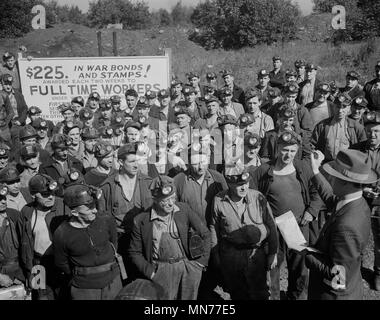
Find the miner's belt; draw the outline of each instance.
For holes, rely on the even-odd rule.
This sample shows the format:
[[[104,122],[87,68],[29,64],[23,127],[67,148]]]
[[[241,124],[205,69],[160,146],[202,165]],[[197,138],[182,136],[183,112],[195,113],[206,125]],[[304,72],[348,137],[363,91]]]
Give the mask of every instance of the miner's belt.
[[[167,259],[161,259],[153,260],[156,262],[167,263],[171,264],[176,263],[185,259],[186,257],[182,256],[184,257],[171,258]]]
[[[103,265],[91,267],[74,267],[74,269],[73,274],[78,275],[86,275],[100,273],[110,271],[118,266],[116,262],[112,262]]]

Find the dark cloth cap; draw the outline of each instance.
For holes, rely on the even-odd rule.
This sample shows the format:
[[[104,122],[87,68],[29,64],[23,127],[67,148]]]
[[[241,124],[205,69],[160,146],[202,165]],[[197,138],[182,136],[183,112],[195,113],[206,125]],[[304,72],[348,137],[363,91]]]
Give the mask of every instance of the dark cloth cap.
[[[288,70],[290,69],[286,70],[286,77],[288,77],[292,76],[297,77],[298,73],[297,75],[297,71],[293,70]]]
[[[118,150],[118,155],[117,153],[118,159],[121,159],[125,157],[126,155],[131,154],[136,154],[138,150],[138,143],[126,143],[125,145],[121,146]]]
[[[11,166],[7,166],[0,171],[0,182],[3,183],[10,184],[15,182],[20,181],[20,178],[18,170],[15,167]]]
[[[79,119],[84,122],[85,121],[91,120],[94,116],[94,114],[92,110],[90,108],[86,107],[84,108],[82,108],[79,112]]]
[[[368,104],[368,102],[363,96],[359,96],[355,98],[354,97],[352,104],[353,106],[357,107],[366,108]]]
[[[311,63],[307,63],[309,64],[306,64],[305,69],[307,70],[311,70],[315,69],[313,70],[318,70],[318,67],[315,65]]]
[[[287,93],[298,93],[299,89],[299,87],[297,83],[298,82],[293,81],[288,83],[287,83],[284,88],[284,92]]]
[[[35,195],[36,193],[40,193],[49,192],[53,193],[57,190],[58,186],[58,183],[51,178],[50,176],[43,174],[37,174],[31,178],[29,182],[29,190],[31,194],[31,195]]]
[[[173,179],[167,176],[163,175],[159,175],[159,176],[153,179],[149,187],[151,191],[153,197],[158,198],[165,198],[170,196],[176,192],[176,190]]]
[[[118,95],[114,95],[110,97],[111,102],[112,104],[116,104],[121,102],[121,97]]]
[[[293,108],[286,104],[284,104],[279,107],[278,116],[280,118],[287,118],[285,119],[291,118],[296,116],[296,112]]]
[[[181,106],[177,105],[174,108],[174,112],[176,117],[177,116],[181,114],[185,114],[189,116],[190,118],[191,116],[191,115],[187,107],[185,106]]]
[[[262,101],[262,95],[260,91],[254,88],[250,88],[252,89],[248,89],[245,93],[245,99],[246,103],[249,99],[256,97],[258,97],[260,101],[261,99]]]
[[[221,74],[223,78],[226,76],[230,75],[233,76],[233,73],[231,69],[224,69],[220,71]]]
[[[125,97],[129,96],[133,96],[137,98],[138,96],[138,94],[136,90],[132,89],[128,89],[127,91],[126,89],[125,96]]]
[[[100,198],[101,194],[101,190],[93,186],[88,185],[79,183],[73,184],[67,187],[64,192],[64,202],[68,207],[72,209],[81,205],[88,205],[93,203]]]
[[[26,146],[23,146],[20,150],[20,157],[24,160],[25,160],[36,157],[38,154],[38,150],[36,146],[35,145],[31,146],[30,145]]]
[[[158,93],[158,95],[157,93],[158,98],[166,98],[170,96],[170,94],[169,90],[165,89],[161,89]]]
[[[231,90],[231,89],[228,88],[228,87],[224,87],[220,89],[219,94],[221,96],[232,96],[233,94]]]
[[[22,139],[26,139],[30,138],[37,137],[37,133],[33,126],[29,124],[27,125],[26,125],[22,128],[21,129],[19,133],[19,138]]]
[[[113,153],[114,149],[113,149],[112,145],[104,141],[100,141],[96,143],[94,147],[94,153],[95,157],[99,159],[104,158]]]
[[[272,60],[273,62],[278,60],[282,61],[281,57],[277,55],[278,56],[273,56]]]
[[[225,174],[225,179],[228,184],[236,184],[240,185],[245,184],[249,182],[251,178],[251,175],[246,170],[242,170],[244,171],[240,173],[235,172],[233,173]]]
[[[258,148],[261,144],[261,139],[259,135],[255,133],[247,132],[244,137],[244,145],[248,147],[250,149],[254,149]]]
[[[352,101],[352,99],[349,95],[349,94],[345,92],[343,93],[339,93],[334,102],[337,107],[345,107],[351,105]]]
[[[114,132],[112,127],[110,126],[104,126],[99,128],[99,134],[101,138],[109,139],[113,137]]]
[[[147,92],[146,90],[145,97],[148,99],[155,99],[157,97],[157,93],[154,91],[148,90]]]
[[[331,91],[330,86],[328,83],[322,83],[318,85],[317,90],[322,92],[329,93]]]
[[[37,130],[42,129],[46,129],[46,130],[48,129],[48,125],[47,121],[41,118],[38,118],[34,120],[31,123],[32,127],[36,129]]]
[[[51,145],[52,149],[66,149],[70,147],[72,143],[70,138],[67,135],[63,134],[54,134],[51,141]]]
[[[278,144],[295,145],[293,144],[301,145],[302,141],[302,137],[295,132],[290,130],[286,130],[280,134],[278,138]]]
[[[296,68],[304,66],[305,68],[306,64],[306,61],[302,59],[297,59],[299,60],[296,60],[294,64]]]
[[[34,115],[37,114],[42,113],[41,109],[39,107],[35,106],[31,106],[28,110],[28,114],[30,115]]]
[[[64,178],[63,187],[66,188],[70,186],[70,185],[84,183],[84,177],[82,173],[77,169],[73,167],[70,167],[68,171]]]
[[[212,102],[216,102],[220,104],[220,100],[214,95],[206,95],[204,98],[205,103],[207,104]]]
[[[1,77],[1,79],[2,83],[7,84],[12,84],[14,79],[13,80],[13,76],[9,74],[3,74]]]
[[[101,99],[99,103],[99,108],[101,111],[104,110],[111,110],[112,108],[112,104],[110,99]]]
[[[125,133],[129,127],[136,128],[137,130],[141,130],[141,124],[139,122],[133,121],[128,121],[125,125],[124,129]]]
[[[68,110],[70,110],[74,112],[78,111],[77,110],[76,106],[71,104],[72,103],[65,103],[58,106],[58,109],[60,112],[62,114]]]
[[[81,134],[82,139],[98,139],[99,137],[99,133],[97,129],[92,127],[87,127],[85,128],[84,128]]]
[[[347,77],[352,78],[358,80],[360,79],[360,76],[358,72],[354,71],[351,71],[347,72],[346,78]]]
[[[68,134],[72,129],[77,128],[82,129],[83,127],[83,126],[82,122],[78,120],[73,120],[75,121],[70,121],[66,122],[63,128],[63,132],[64,134]]]
[[[182,91],[184,95],[189,95],[193,93],[195,93],[195,89],[191,86],[186,86],[184,87],[183,87]]]
[[[10,151],[10,147],[6,144],[2,142],[0,142],[0,159],[4,159],[9,157]]]
[[[216,73],[214,72],[209,72],[206,74],[206,78],[209,79],[216,79],[217,77]]]
[[[181,81],[177,78],[173,78],[175,79],[172,79],[171,83],[171,87],[173,87],[179,84],[182,85],[182,81]]]
[[[89,96],[88,97],[89,100],[95,100],[99,101],[100,99],[100,94],[97,92],[91,92]]]
[[[259,70],[258,74],[257,74],[259,78],[263,78],[264,77],[269,76],[269,72],[265,69],[260,69],[262,70]]]
[[[146,97],[144,96],[140,96],[138,100],[136,106],[137,109],[142,108],[150,108],[150,104],[149,106],[148,101]]]
[[[83,107],[85,102],[84,101],[83,97],[81,96],[78,96],[74,97],[71,101],[71,103],[76,103],[82,106]]]
[[[281,90],[278,88],[270,88],[268,91],[269,96],[272,97],[272,98],[281,96]]]
[[[194,71],[190,72],[186,74],[187,79],[190,79],[195,77],[200,78],[199,73],[198,73]]]
[[[239,119],[239,123],[240,127],[244,128],[245,127],[255,122],[254,120],[254,116],[252,114],[246,113],[244,114],[242,114]]]
[[[3,55],[3,61],[9,60],[7,59],[14,57],[15,59],[15,55],[12,53],[7,51],[7,53],[6,51]]]

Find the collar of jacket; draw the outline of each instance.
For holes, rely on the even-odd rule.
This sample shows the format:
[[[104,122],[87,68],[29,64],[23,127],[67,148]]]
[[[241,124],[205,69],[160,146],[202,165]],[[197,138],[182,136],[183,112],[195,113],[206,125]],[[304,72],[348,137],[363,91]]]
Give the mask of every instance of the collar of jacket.
[[[301,162],[299,160],[295,159],[294,158],[293,164],[295,168],[297,177],[298,177],[303,174],[302,173]],[[272,177],[274,176],[273,172],[276,161],[276,159],[272,160],[267,163],[269,166],[269,170],[267,171],[268,175]]]
[[[30,203],[25,206],[29,208],[32,210],[25,210],[23,216],[24,220],[30,220],[32,216],[34,211],[37,210],[35,204],[36,202],[34,201]],[[45,218],[50,215],[55,215],[55,213],[57,210],[57,196],[53,206],[48,212],[45,217]]]

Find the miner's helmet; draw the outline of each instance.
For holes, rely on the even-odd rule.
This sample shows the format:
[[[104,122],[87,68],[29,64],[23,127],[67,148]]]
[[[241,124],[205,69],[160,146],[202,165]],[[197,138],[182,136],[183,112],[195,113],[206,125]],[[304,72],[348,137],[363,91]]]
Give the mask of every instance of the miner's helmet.
[[[36,195],[34,194],[40,193],[43,195],[47,195],[54,194],[58,188],[58,184],[54,179],[47,175],[43,174],[37,174],[31,178],[29,182],[29,190],[31,194],[32,195]]]
[[[96,201],[100,199],[102,193],[100,189],[90,185],[78,183],[79,184],[74,184],[67,187],[64,192],[64,202],[69,208],[73,209],[81,205],[92,206]]]

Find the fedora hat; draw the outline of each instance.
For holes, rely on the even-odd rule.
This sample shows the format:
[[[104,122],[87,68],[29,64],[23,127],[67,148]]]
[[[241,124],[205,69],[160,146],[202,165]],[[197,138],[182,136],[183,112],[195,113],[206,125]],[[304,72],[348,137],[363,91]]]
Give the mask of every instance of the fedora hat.
[[[371,165],[366,155],[358,150],[345,150],[339,152],[337,156],[336,160],[323,164],[323,169],[330,175],[345,181],[356,183],[365,184],[370,184],[374,183],[380,179],[377,174],[372,168],[371,170]]]

